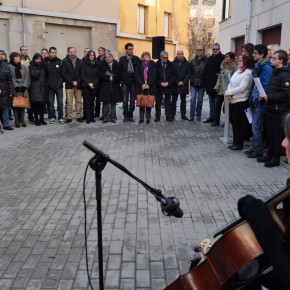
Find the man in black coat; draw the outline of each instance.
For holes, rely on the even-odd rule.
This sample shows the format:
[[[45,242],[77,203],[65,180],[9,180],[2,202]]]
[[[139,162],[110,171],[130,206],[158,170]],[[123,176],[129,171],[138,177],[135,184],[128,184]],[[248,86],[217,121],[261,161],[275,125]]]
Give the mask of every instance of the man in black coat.
[[[64,58],[62,64],[62,75],[65,82],[66,93],[67,101],[67,118],[66,123],[72,122],[73,105],[73,101],[75,98],[77,122],[82,122],[82,92],[81,87],[82,89],[81,76],[81,69],[82,63],[81,59],[77,58],[77,52],[75,47],[69,47],[68,52],[68,57]]]
[[[187,116],[186,115],[186,96],[189,92],[189,88],[188,86],[190,75],[190,68],[191,68],[190,64],[184,56],[184,52],[182,50],[178,50],[177,52],[177,56],[176,57],[172,63],[176,68],[178,73],[178,84],[177,82],[178,93],[177,95],[173,95],[172,97],[171,110],[171,118],[174,119],[176,114],[176,105],[178,97],[178,94],[180,95],[180,99],[181,101],[180,105],[181,119],[184,120],[188,120]]]
[[[168,52],[162,51],[160,54],[160,59],[156,62],[157,70],[157,96],[155,106],[156,115],[154,121],[159,123],[161,115],[161,106],[162,102],[163,94],[165,95],[165,109],[166,121],[171,122],[173,121],[171,114],[171,95],[177,95],[177,79],[178,79],[176,67],[168,59]]]
[[[117,118],[116,115],[116,104],[121,101],[121,90],[120,86],[121,76],[121,70],[119,62],[115,60],[111,52],[107,51],[106,54],[106,61],[101,62],[99,69],[100,71],[100,81],[101,79],[100,88],[100,94],[99,92],[100,101],[103,102],[103,114],[104,118],[102,122],[105,123],[109,122],[116,123]]]
[[[267,129],[269,141],[268,151],[266,156],[257,158],[257,162],[263,162],[265,167],[272,167],[280,165],[280,156],[285,155],[285,151],[281,144],[284,138],[283,119],[286,113],[290,112],[290,73],[287,62],[288,60],[288,55],[286,51],[282,50],[277,50],[274,54],[271,60],[271,64],[274,68],[272,78],[271,78],[266,92],[267,96],[261,96],[266,101],[267,115]]]
[[[126,54],[120,58],[119,62],[121,70],[122,82],[123,104],[123,108],[124,122],[130,121],[134,123],[133,113],[135,109],[136,91],[136,83],[134,75],[136,68],[140,63],[140,59],[137,56],[133,55],[133,49],[134,47],[132,43],[127,43],[125,46]],[[129,100],[129,94],[130,96],[130,103]]]
[[[209,97],[209,101],[210,111],[208,119],[203,122],[205,123],[209,123],[214,122],[215,106],[215,100],[217,92],[213,89],[215,87],[220,69],[220,65],[223,60],[224,60],[224,56],[221,52],[220,50],[220,46],[217,42],[212,45],[212,55],[208,58],[205,69],[206,92],[207,93]]]
[[[56,96],[58,116],[58,120],[62,125],[64,123],[63,116],[63,87],[62,68],[62,64],[61,60],[57,56],[57,49],[54,47],[49,47],[49,57],[44,58],[44,64],[47,76],[48,82],[48,86],[49,108],[49,115],[51,119],[50,122],[52,125],[56,120],[56,116],[54,107],[55,97]]]

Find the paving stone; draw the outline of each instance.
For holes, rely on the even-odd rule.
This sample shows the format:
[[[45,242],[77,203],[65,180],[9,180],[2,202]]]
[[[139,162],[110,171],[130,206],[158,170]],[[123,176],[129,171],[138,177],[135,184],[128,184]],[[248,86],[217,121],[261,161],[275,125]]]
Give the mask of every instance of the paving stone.
[[[188,262],[193,254],[193,249],[204,237],[211,237],[214,232],[237,217],[237,200],[245,194],[251,194],[264,200],[283,188],[288,174],[288,166],[281,161],[281,166],[272,169],[262,166],[254,160],[246,158],[243,152],[231,152],[220,140],[224,129],[220,127],[212,127],[201,122],[187,122],[180,119],[180,109],[178,105],[176,120],[171,123],[165,122],[163,115],[160,123],[143,124],[122,122],[122,104],[117,106],[118,124],[103,124],[98,121],[93,124],[80,124],[74,121],[70,124],[62,125],[58,124],[38,127],[28,123],[27,128],[5,132],[0,138],[0,289],[26,289],[88,290],[84,244],[84,208],[82,190],[85,167],[94,154],[81,144],[85,139],[90,141],[152,187],[161,188],[164,195],[177,197],[184,212],[183,218],[167,217],[161,213],[159,202],[139,184],[109,162],[102,173],[102,203],[104,279],[106,289],[151,290],[163,289],[180,275],[188,271]],[[89,167],[86,184],[88,255],[89,270],[94,288],[98,290],[98,237],[97,206],[95,188],[95,173]],[[205,98],[202,118],[206,119],[208,112],[207,97]],[[245,149],[249,148],[251,144],[245,141]],[[137,109],[134,114],[138,120]]]

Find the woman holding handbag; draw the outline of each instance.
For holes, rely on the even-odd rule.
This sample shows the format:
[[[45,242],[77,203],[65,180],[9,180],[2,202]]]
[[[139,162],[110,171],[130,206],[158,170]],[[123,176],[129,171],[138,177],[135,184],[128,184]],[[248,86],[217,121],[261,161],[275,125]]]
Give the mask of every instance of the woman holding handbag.
[[[29,70],[31,81],[30,94],[29,96],[32,110],[34,114],[35,120],[35,126],[47,125],[44,119],[44,114],[46,110],[46,105],[48,101],[48,96],[47,77],[46,72],[41,54],[35,53],[30,63]]]
[[[140,95],[145,95],[156,96],[156,84],[157,72],[155,63],[152,59],[151,61],[151,56],[149,52],[148,51],[144,51],[141,55],[141,64],[136,68],[135,73],[135,77],[137,85],[136,88],[136,92],[137,96]],[[139,124],[145,123],[144,122],[144,118],[145,112],[146,110],[146,123],[148,124],[150,123],[151,115],[151,108],[140,107],[139,114]]]
[[[10,61],[9,65],[14,85],[14,89],[16,93],[16,96],[25,97],[23,98],[28,98],[28,89],[30,82],[30,78],[29,73],[25,66],[24,65],[20,63],[20,57],[19,53],[13,51],[10,55]],[[22,125],[22,127],[26,127],[26,124],[24,120],[24,112],[25,108],[19,108],[13,107],[14,114],[15,120],[15,127],[18,128],[20,127],[20,122]]]

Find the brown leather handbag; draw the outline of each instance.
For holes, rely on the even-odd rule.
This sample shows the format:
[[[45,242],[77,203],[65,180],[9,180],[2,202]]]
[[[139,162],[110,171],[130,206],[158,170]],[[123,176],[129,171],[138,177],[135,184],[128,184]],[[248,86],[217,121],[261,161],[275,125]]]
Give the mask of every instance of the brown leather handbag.
[[[150,95],[148,91],[148,94],[146,95],[144,95],[142,91],[142,94],[136,96],[137,100],[136,106],[139,107],[152,108],[154,107],[155,97],[154,95]]]
[[[13,96],[12,101],[12,107],[15,108],[30,108],[30,105],[29,98],[20,96]]]

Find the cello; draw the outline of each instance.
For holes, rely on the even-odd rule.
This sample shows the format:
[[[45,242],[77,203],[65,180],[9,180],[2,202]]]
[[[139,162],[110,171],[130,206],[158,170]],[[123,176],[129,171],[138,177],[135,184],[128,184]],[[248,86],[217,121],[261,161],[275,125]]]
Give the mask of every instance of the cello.
[[[269,264],[261,271],[257,273],[253,279],[246,280],[242,283],[232,284],[231,281],[235,274],[254,261],[263,257],[263,251],[250,225],[246,220],[240,218],[226,226],[212,236],[215,238],[220,236],[205,255],[204,260],[186,274],[179,276],[175,281],[165,288],[165,290],[218,290],[225,289],[230,290],[237,289],[241,289],[264,274],[269,272],[273,269]],[[265,203],[276,226],[278,232],[283,240],[285,233],[285,226],[281,211],[277,206],[290,195],[290,187],[286,187],[268,200]]]

